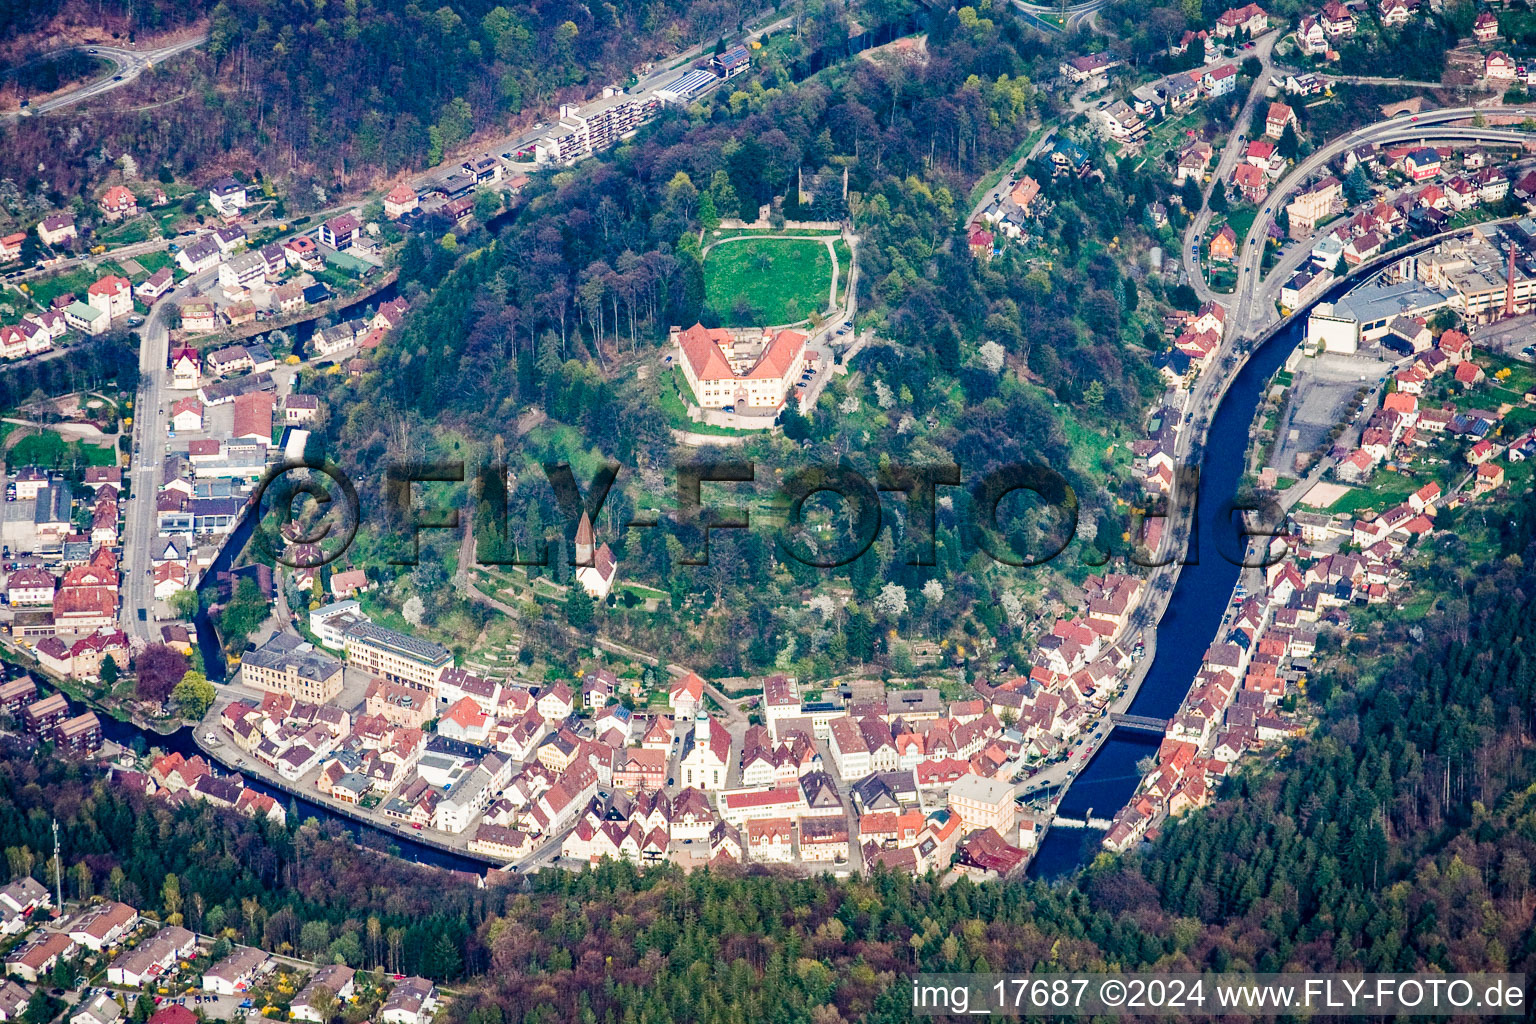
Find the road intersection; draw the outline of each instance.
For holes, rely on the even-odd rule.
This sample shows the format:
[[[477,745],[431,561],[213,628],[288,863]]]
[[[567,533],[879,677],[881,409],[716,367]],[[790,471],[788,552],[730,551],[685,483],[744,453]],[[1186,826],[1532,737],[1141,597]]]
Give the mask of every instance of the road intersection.
[[[43,56],[57,56],[72,52],[84,52],[111,62],[116,66],[114,72],[89,83],[16,111],[0,115],[14,120],[24,114],[35,116],[52,112],[125,86],[140,77],[146,70],[171,57],[198,46],[207,41],[208,36],[204,33],[176,43],[150,50],[137,50],[116,46],[83,44],[54,51]]]

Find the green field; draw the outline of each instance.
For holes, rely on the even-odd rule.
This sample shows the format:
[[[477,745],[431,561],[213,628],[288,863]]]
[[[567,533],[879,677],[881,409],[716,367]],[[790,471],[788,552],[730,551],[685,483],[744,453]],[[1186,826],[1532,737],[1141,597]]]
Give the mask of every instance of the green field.
[[[764,238],[735,241],[713,247],[705,257],[704,270],[706,302],[718,313],[724,323],[737,326],[789,324],[825,310],[832,281],[831,259],[825,244],[811,239]]]
[[[12,468],[29,465],[35,465],[47,468],[66,468],[76,464],[87,466],[110,466],[116,464],[116,454],[112,448],[66,440],[53,431],[44,431],[23,438],[14,445],[7,455],[8,466]]]
[[[173,258],[167,251],[154,251],[134,257],[134,260],[144,268],[147,276],[167,266],[173,266]]]
[[[1381,512],[1401,503],[1425,483],[1389,470],[1381,470],[1374,474],[1365,486],[1356,487],[1336,501],[1326,510],[1330,513],[1355,513],[1368,508]]]
[[[84,301],[88,287],[101,277],[110,274],[122,274],[122,270],[117,264],[107,261],[93,268],[85,266],[51,277],[29,282],[30,297],[40,306],[46,309],[57,295],[73,293],[79,301]]]

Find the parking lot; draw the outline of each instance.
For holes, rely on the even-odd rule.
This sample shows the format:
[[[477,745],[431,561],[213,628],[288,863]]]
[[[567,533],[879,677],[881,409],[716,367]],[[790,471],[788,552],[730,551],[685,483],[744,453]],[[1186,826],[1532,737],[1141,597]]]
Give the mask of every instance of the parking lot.
[[[1332,429],[1343,420],[1356,393],[1361,389],[1375,389],[1395,367],[1397,356],[1375,345],[1370,345],[1353,354],[1326,353],[1298,360],[1293,389],[1277,431],[1278,443],[1270,464],[1283,474],[1291,475],[1298,472],[1295,462],[1297,456],[1315,451],[1326,442]]]
[[[1472,334],[1475,345],[1486,351],[1529,362],[1536,362],[1536,348],[1533,344],[1533,334],[1536,330],[1536,314],[1522,314],[1475,329]]]

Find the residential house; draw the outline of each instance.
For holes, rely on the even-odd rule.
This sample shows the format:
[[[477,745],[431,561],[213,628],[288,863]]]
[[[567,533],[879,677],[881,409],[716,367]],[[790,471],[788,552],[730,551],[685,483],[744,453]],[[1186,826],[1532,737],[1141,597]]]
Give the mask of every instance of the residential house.
[[[1421,147],[1410,152],[1403,159],[1404,173],[1415,182],[1424,181],[1438,176],[1441,170],[1441,160],[1437,151],[1431,147]]]
[[[1277,101],[1271,103],[1266,114],[1265,127],[1265,136],[1278,140],[1282,138],[1286,127],[1296,125],[1295,112],[1286,104]]]
[[[217,266],[223,258],[220,247],[212,237],[205,235],[198,238],[189,243],[176,254],[177,265],[188,274],[197,274]]]
[[[57,213],[44,218],[37,224],[37,233],[43,244],[52,247],[60,246],[77,238],[74,216],[68,213]]]
[[[1235,259],[1238,241],[1235,232],[1230,225],[1224,225],[1212,238],[1210,244],[1210,258],[1214,262],[1230,263]]]
[[[169,291],[174,285],[174,274],[170,267],[162,267],[137,285],[135,289],[136,296],[147,304],[151,304]]]
[[[108,222],[115,222],[138,215],[137,200],[133,193],[123,186],[115,185],[107,190],[98,201],[98,208]]]
[[[1332,40],[1337,40],[1352,37],[1356,30],[1356,20],[1350,9],[1338,0],[1330,0],[1324,6],[1320,16],[1320,22],[1326,35]]]
[[[348,249],[358,240],[361,224],[353,214],[347,213],[324,222],[319,229],[318,236],[321,243],[339,251]]]
[[[405,214],[418,208],[419,200],[415,190],[404,184],[400,184],[391,189],[384,198],[383,203],[385,215],[392,220],[397,220]]]
[[[1250,3],[1242,7],[1226,10],[1217,19],[1214,32],[1217,38],[1226,39],[1245,32],[1250,37],[1260,34],[1269,28],[1269,15],[1255,3]]]
[[[132,287],[128,279],[114,275],[106,275],[91,284],[88,288],[88,303],[106,314],[111,320],[129,315],[133,309]]]
[[[246,245],[248,241],[248,236],[242,226],[236,224],[217,228],[213,231],[211,238],[223,256],[227,256],[236,250]]]
[[[1269,191],[1267,178],[1264,171],[1250,163],[1243,163],[1238,165],[1233,174],[1233,183],[1239,190],[1246,201],[1258,205],[1263,202]]]
[[[1311,56],[1327,54],[1329,47],[1329,39],[1319,19],[1308,15],[1302,17],[1295,32],[1297,46],[1302,54]]]
[[[421,977],[411,977],[397,982],[379,1011],[380,1024],[428,1024],[437,1005],[437,991],[433,983]]]
[[[201,989],[221,995],[236,995],[248,991],[260,976],[272,966],[273,962],[269,954],[257,948],[248,946],[235,946],[229,954],[205,970],[201,980]]]
[[[248,203],[247,187],[231,177],[225,177],[215,182],[209,189],[209,202],[224,218],[238,217]]]
[[[1070,82],[1079,84],[1097,77],[1105,77],[1111,69],[1122,66],[1124,62],[1112,51],[1106,51],[1099,53],[1071,58],[1059,64],[1059,73]]]

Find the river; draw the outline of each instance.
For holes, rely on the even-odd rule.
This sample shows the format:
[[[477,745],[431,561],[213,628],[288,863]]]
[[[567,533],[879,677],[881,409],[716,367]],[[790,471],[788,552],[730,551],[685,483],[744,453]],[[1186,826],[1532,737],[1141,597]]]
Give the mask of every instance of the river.
[[[1200,468],[1198,499],[1198,530],[1192,540],[1191,561],[1183,566],[1165,612],[1158,623],[1154,660],[1127,713],[1167,719],[1172,716],[1187,694],[1230,601],[1241,570],[1232,560],[1242,546],[1234,523],[1221,513],[1235,494],[1245,468],[1250,429],[1266,384],[1304,337],[1305,316],[1298,316],[1255,351],[1223,395],[1212,422]],[[1142,775],[1136,762],[1157,752],[1157,738],[1117,729],[1072,783],[1058,810],[1069,817],[1113,817],[1133,794]],[[1075,870],[1100,850],[1101,830],[1050,829],[1029,869],[1032,875],[1047,879],[1061,877]],[[1332,302],[1360,282],[1351,279],[1333,286],[1320,300]]]
[[[347,830],[362,846],[421,864],[483,875],[489,865],[480,860],[455,854],[336,814],[320,804],[274,788],[252,776],[243,776],[248,787],[274,798],[284,809],[296,804],[300,820],[311,818],[338,825]],[[136,750],[158,747],[168,753],[179,753],[188,758],[201,755],[189,725],[166,735],[142,729],[130,722],[119,720],[104,712],[98,712],[105,738]]]
[[[199,608],[194,617],[197,643],[202,657],[206,677],[212,682],[221,683],[227,680],[227,663],[215,627],[203,601],[205,589],[213,589],[219,573],[227,571],[240,551],[244,549],[254,529],[256,518],[247,508],[247,514],[243,516],[198,584]]]
[[[398,279],[386,285],[378,291],[325,314],[335,323],[350,319],[366,307],[374,308],[391,301],[398,295]],[[279,328],[286,332],[292,341],[294,354],[304,357],[310,340],[316,331],[316,325],[320,317],[316,316],[305,320],[286,328]]]
[[[200,601],[200,609],[194,618],[198,646],[204,661],[207,678],[215,682],[224,682],[228,673],[217,634],[210,617],[203,609]],[[205,588],[214,586],[219,573],[227,571],[249,541],[255,525],[254,517],[246,515],[229,537],[212,565],[203,575],[197,589],[201,600]],[[366,306],[374,308],[398,296],[398,281],[394,281],[373,294],[344,306],[329,314],[333,320],[345,320]],[[283,329],[292,340],[294,353],[303,357],[316,328],[317,317]]]

